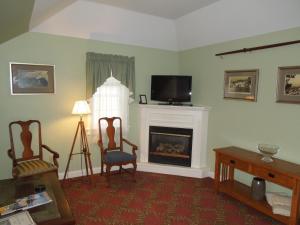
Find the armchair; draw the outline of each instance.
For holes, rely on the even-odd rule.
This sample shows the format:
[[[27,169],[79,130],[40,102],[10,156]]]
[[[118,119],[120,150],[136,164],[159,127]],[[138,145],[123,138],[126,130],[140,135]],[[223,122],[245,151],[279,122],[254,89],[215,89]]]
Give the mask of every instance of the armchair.
[[[127,140],[122,136],[122,121],[120,117],[114,117],[110,118],[104,117],[106,118],[100,118],[98,122],[99,126],[99,136],[98,145],[100,149],[101,153],[101,175],[104,171],[104,164],[106,167],[106,178],[109,187],[110,185],[110,175],[112,166],[119,166],[119,174],[123,170],[132,174],[134,180],[135,182],[135,174],[137,166],[136,161],[136,154],[137,146],[133,144]],[[115,140],[115,133],[116,129],[114,126],[114,121],[119,121],[120,127],[120,134],[116,144]],[[104,147],[103,135],[105,135],[101,133],[104,131],[101,126],[103,126],[103,123],[107,124],[106,134],[108,141],[107,147]],[[123,151],[123,143],[125,143],[131,147],[132,154]],[[131,164],[133,165],[133,171],[126,170],[121,166]],[[106,122],[101,123],[104,121]]]
[[[59,154],[51,149],[46,145],[42,144],[41,131],[41,123],[37,120],[29,120],[27,121],[17,121],[9,123],[9,131],[11,148],[7,151],[9,158],[11,158],[13,163],[12,174],[13,178],[18,178],[30,176],[38,174],[43,173],[54,171],[57,173],[58,165],[57,158],[59,158]],[[17,127],[21,127],[20,137],[23,148],[22,156],[19,158],[17,158],[15,148],[14,138],[17,131]],[[30,126],[33,124],[37,125],[38,141],[38,154],[34,155],[34,152],[31,147],[32,139],[32,133],[30,130]],[[43,149],[49,152],[53,157],[53,164],[43,160]]]

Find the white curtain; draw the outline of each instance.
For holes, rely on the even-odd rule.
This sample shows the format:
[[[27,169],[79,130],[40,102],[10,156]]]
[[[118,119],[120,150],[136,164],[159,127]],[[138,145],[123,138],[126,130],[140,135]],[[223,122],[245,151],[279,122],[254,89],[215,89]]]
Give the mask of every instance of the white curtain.
[[[97,88],[97,92],[93,94],[93,96],[90,101],[90,105],[92,113],[90,117],[90,121],[89,122],[92,133],[96,134],[92,136],[97,136],[98,132],[98,122],[99,118],[104,117],[121,117],[122,121],[123,134],[125,137],[129,128],[129,104],[134,99],[130,99],[129,96],[130,95],[129,90],[126,86],[122,85],[120,81],[111,76],[112,77],[107,78],[103,85]],[[119,127],[119,124],[114,124],[118,127]]]

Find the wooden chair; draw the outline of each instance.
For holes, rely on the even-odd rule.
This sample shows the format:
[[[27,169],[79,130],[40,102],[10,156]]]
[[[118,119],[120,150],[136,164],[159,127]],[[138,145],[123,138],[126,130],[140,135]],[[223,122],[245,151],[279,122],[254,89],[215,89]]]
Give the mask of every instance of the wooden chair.
[[[109,118],[105,117],[98,120],[99,128],[99,135],[98,146],[100,147],[101,155],[101,176],[103,173],[104,164],[106,167],[106,177],[108,186],[110,186],[110,182],[111,166],[119,166],[119,174],[123,170],[130,173],[133,175],[134,182],[135,180],[135,174],[137,166],[136,161],[136,154],[137,146],[133,144],[127,140],[122,137],[122,121],[120,117],[115,117]],[[105,149],[103,142],[103,136],[102,132],[104,133],[102,129],[103,125],[101,125],[102,121],[106,121],[107,126],[106,131],[106,135],[108,139],[108,145]],[[114,121],[119,121],[120,125],[120,132],[118,143],[118,145],[115,141],[115,137],[116,129],[114,126]],[[123,151],[123,143],[128,144],[132,149],[132,154],[127,153]],[[129,170],[126,170],[121,166],[131,164],[133,165],[133,171],[129,172]]]
[[[38,174],[43,173],[54,171],[57,173],[58,167],[57,158],[59,158],[59,154],[51,149],[46,145],[42,144],[41,131],[41,123],[37,120],[30,120],[26,121],[17,121],[9,123],[9,131],[11,147],[8,151],[8,156],[12,159],[13,163],[13,167],[12,172],[13,177],[16,178],[26,177]],[[23,147],[22,157],[18,158],[16,156],[14,140],[14,135],[17,131],[17,127],[21,128],[20,136]],[[32,133],[30,130],[30,125],[37,126],[38,140],[38,154],[34,155],[34,152],[31,147],[32,139]],[[43,149],[47,150],[47,151],[53,155],[53,164],[50,163],[43,160]]]

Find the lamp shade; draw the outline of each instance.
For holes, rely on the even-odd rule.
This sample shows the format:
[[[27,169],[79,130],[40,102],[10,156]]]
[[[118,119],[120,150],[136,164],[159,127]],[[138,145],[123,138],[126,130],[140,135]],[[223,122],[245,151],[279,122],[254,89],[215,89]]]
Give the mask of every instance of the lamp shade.
[[[89,105],[88,105],[87,101],[83,100],[79,100],[81,101],[76,101],[73,107],[72,114],[79,115],[89,114],[91,112],[90,109]]]

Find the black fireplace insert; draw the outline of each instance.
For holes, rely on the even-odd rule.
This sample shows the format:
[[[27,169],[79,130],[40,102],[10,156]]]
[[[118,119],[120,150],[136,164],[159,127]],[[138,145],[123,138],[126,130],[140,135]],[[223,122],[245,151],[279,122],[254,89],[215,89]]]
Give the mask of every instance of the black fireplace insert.
[[[191,166],[192,140],[193,130],[191,129],[180,128],[164,127],[150,126],[149,133],[149,162],[159,163],[164,164],[177,165],[189,167]]]

